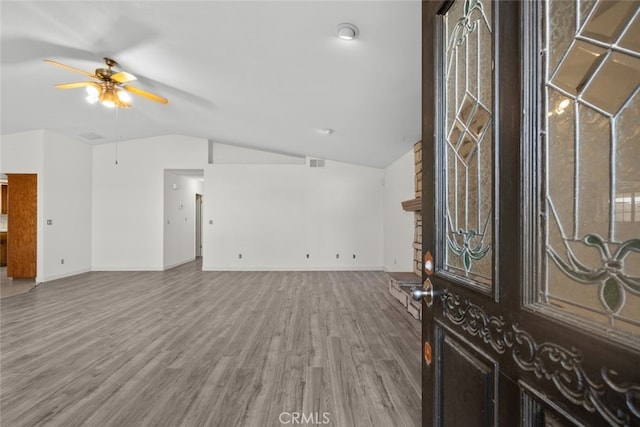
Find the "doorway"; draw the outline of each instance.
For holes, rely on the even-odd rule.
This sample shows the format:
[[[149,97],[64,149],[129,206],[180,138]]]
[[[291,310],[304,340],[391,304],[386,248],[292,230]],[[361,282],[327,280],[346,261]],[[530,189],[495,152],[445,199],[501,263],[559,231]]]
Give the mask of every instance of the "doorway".
[[[195,248],[201,246],[202,239],[197,240],[196,235],[202,235],[196,232],[196,228],[201,229],[201,225],[197,225],[197,216],[200,212],[196,213],[198,206],[194,202],[194,196],[203,194],[203,169],[164,169],[164,217],[163,236],[164,242],[163,255],[164,269],[168,269],[193,260],[201,254]]]

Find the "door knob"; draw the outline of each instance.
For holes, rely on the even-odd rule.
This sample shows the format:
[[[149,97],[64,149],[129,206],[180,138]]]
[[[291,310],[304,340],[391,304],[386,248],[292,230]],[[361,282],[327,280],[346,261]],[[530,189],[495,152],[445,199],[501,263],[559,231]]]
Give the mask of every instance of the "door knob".
[[[424,288],[420,286],[421,287],[415,287],[411,289],[411,296],[414,300],[419,301],[422,299],[426,297],[430,297],[431,296],[428,291]]]
[[[429,307],[433,304],[434,294],[433,287],[430,280],[426,279],[423,286],[413,287],[410,292],[412,298],[417,301],[424,300],[425,304]]]
[[[400,284],[399,287],[410,288],[409,292],[412,298],[416,301],[424,300],[427,306],[429,307],[433,304],[434,294],[433,287],[431,283],[430,279],[426,279],[423,286],[418,286],[406,284]]]

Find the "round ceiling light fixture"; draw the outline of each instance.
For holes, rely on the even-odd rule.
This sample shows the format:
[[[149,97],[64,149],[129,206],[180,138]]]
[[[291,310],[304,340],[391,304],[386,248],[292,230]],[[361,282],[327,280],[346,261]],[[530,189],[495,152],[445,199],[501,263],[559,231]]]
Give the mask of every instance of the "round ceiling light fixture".
[[[348,23],[339,24],[336,31],[339,38],[343,40],[353,40],[357,38],[359,34],[359,29],[355,25]]]

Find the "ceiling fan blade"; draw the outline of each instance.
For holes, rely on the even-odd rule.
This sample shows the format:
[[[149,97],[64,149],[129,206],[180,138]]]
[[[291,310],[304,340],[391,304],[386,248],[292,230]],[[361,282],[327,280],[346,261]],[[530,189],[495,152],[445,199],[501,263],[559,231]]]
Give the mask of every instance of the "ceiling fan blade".
[[[95,75],[85,71],[63,64],[53,60],[45,59],[44,61],[52,65],[54,65],[71,71],[79,73],[92,78],[97,78]]]
[[[45,57],[50,56],[61,58],[86,61],[96,61],[96,51],[71,47],[51,42],[28,37],[5,37],[4,32],[0,41],[0,50],[2,53],[2,64],[18,64],[33,61],[40,60]]]
[[[114,74],[110,78],[120,84],[127,82],[135,80],[137,80],[137,78],[133,75],[124,71],[121,71]]]
[[[126,85],[121,86],[126,90],[132,93],[146,98],[153,101],[163,104],[167,104],[168,100],[165,98],[132,86]]]
[[[199,105],[205,108],[209,109],[214,107],[214,103],[210,100],[168,84],[162,82],[144,75],[135,68],[134,64],[129,64],[119,61],[119,66],[125,69],[129,69],[134,71],[138,81],[141,86],[147,86],[153,88],[157,87],[162,92],[167,94],[172,97],[172,102],[176,102],[176,99]]]
[[[59,89],[70,89],[83,87],[90,86],[95,86],[99,87],[100,86],[96,83],[88,81],[84,82],[67,83],[63,84],[56,84],[55,87]]]

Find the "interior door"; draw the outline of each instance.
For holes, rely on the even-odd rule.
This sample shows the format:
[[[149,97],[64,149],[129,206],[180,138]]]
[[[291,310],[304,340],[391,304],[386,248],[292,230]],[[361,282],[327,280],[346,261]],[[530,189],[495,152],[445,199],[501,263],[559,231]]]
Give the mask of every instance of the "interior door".
[[[423,278],[426,295],[423,301],[423,422],[424,426],[609,425],[640,425],[640,18],[638,1],[555,0],[535,2],[458,0],[423,2]]]

